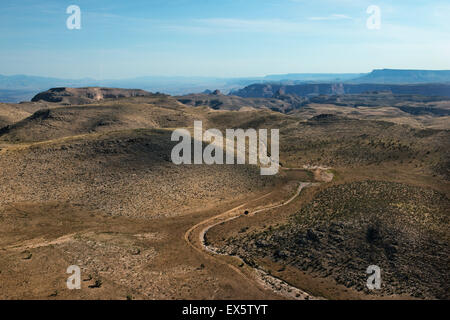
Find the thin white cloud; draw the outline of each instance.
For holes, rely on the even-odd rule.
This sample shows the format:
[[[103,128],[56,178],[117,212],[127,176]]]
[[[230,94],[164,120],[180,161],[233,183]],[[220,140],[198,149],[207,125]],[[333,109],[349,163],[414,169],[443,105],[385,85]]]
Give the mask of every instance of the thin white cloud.
[[[318,21],[329,20],[352,20],[353,18],[347,15],[341,14],[332,14],[328,16],[310,17],[309,16],[308,20]]]
[[[303,32],[309,30],[311,26],[306,23],[299,21],[293,21],[277,19],[245,19],[223,18],[210,18],[206,19],[198,19],[191,21],[198,27],[202,27],[208,30],[217,32],[218,31],[247,32],[279,33],[294,33]]]

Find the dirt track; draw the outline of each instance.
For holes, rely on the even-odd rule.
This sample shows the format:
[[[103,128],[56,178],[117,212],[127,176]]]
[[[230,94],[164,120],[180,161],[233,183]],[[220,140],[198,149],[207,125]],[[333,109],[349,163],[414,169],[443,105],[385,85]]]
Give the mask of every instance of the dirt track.
[[[0,266],[0,296],[5,299],[123,299],[130,296],[134,299],[235,299],[302,299],[312,298],[305,293],[272,276],[263,270],[246,263],[237,257],[218,254],[205,243],[206,234],[210,228],[243,216],[245,211],[249,211],[246,217],[256,216],[258,219],[266,214],[275,215],[276,208],[295,205],[302,189],[309,185],[295,183],[300,179],[290,177],[286,182],[257,193],[250,193],[232,201],[209,205],[200,211],[174,217],[157,218],[150,221],[96,214],[67,204],[20,204],[4,207],[2,228],[6,236],[2,240],[1,250],[4,258]],[[83,285],[81,290],[70,290],[66,289],[67,265],[78,265],[82,268]],[[20,228],[21,234],[16,236],[15,228]],[[101,287],[95,286],[96,281],[101,282]]]
[[[314,299],[316,298],[300,289],[292,286],[282,280],[271,275],[259,268],[254,268],[246,264],[244,260],[237,256],[230,256],[219,253],[217,249],[208,245],[205,237],[208,231],[215,226],[222,224],[237,218],[242,215],[242,209],[249,205],[248,202],[200,222],[189,229],[185,234],[185,239],[188,244],[197,251],[221,264],[224,264],[243,276],[252,281],[258,286],[263,289],[272,291],[284,298],[290,299],[305,300]],[[303,189],[315,184],[307,182],[300,182],[295,194],[287,200],[280,203],[271,204],[247,213],[250,216],[254,215],[263,211],[279,208],[289,204],[298,197]],[[253,201],[258,201],[270,195],[271,192]],[[226,260],[222,257],[229,257]],[[231,257],[232,261],[227,261]]]

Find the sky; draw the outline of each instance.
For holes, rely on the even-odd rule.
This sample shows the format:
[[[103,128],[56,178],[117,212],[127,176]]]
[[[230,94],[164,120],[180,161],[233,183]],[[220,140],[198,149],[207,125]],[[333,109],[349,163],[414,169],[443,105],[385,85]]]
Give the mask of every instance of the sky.
[[[115,79],[151,76],[255,77],[271,74],[298,73],[358,73],[384,68],[407,69],[450,69],[450,0],[274,0],[133,0],[124,1],[106,0],[0,0],[0,75],[24,74],[65,78]],[[66,20],[71,16],[65,12],[70,5],[77,5],[81,12],[81,29],[67,29]],[[368,29],[367,20],[372,16],[366,9],[372,5],[378,6],[380,13],[380,29]]]

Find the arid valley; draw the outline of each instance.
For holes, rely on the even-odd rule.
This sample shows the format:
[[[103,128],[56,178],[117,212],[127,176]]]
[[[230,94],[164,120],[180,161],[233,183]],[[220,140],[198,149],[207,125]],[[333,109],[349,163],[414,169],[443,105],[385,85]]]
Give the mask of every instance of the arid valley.
[[[56,88],[36,95],[32,102],[0,103],[0,299],[449,299],[450,213],[450,97],[378,91],[322,94],[307,98],[294,92],[299,88],[258,85],[227,95],[218,91],[178,96],[135,90],[99,88]],[[262,176],[257,165],[184,164],[176,165],[171,161],[172,133],[177,127],[192,130],[194,121],[203,121],[204,128],[280,129],[280,169],[277,175]],[[382,284],[379,290],[368,290],[366,268],[375,264],[382,269]],[[69,290],[66,285],[67,267],[77,265],[81,270],[81,290]]]

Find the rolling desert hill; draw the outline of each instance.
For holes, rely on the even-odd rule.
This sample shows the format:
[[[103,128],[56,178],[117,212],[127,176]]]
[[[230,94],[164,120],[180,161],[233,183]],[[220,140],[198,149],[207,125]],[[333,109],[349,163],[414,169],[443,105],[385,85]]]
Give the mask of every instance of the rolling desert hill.
[[[446,267],[448,263],[448,212],[450,188],[450,135],[446,100],[442,98],[375,93],[318,97],[306,100],[280,91],[277,98],[247,98],[222,95],[218,92],[175,97],[150,93],[138,96],[132,92],[114,88],[113,98],[107,94],[96,100],[94,93],[112,91],[96,89],[52,91],[61,102],[51,102],[47,92],[39,102],[0,105],[0,117],[4,125],[0,130],[0,222],[2,259],[0,263],[0,298],[99,299],[245,299],[271,299],[308,297],[342,299],[446,298]],[[175,127],[192,130],[193,120],[201,120],[204,128],[280,129],[280,173],[275,176],[261,176],[257,165],[174,165],[169,157],[175,143],[170,138]],[[383,291],[369,293],[365,287],[365,268],[370,264],[378,264],[385,270]],[[65,287],[67,265],[80,264],[83,272],[83,289],[73,293]],[[204,249],[205,242],[226,255],[213,255]],[[214,99],[223,102],[218,108],[213,108]],[[255,281],[257,274],[265,276]]]
[[[325,104],[317,103],[309,104],[289,114],[272,111],[264,107],[266,99],[260,99],[260,109],[242,107],[237,111],[220,109],[216,110],[206,107],[194,107],[180,103],[180,97],[175,98],[165,95],[149,95],[151,96],[101,100],[89,104],[69,106],[51,103],[52,108],[39,110],[28,117],[0,129],[0,142],[18,144],[47,141],[81,135],[96,134],[124,130],[192,127],[194,120],[202,120],[205,128],[216,128],[223,130],[230,128],[280,128],[281,138],[281,161],[289,166],[297,167],[304,163],[321,162],[330,166],[405,161],[436,174],[449,175],[444,169],[449,160],[444,151],[448,143],[448,116],[443,116],[435,113],[425,116],[403,111],[397,107],[376,107],[372,105],[354,108],[353,105],[365,98],[360,96],[342,97],[338,101],[325,99]],[[447,111],[448,105],[434,101],[429,103],[429,109]],[[399,103],[399,97],[388,96],[387,101]],[[379,94],[375,94],[375,99],[365,99],[378,104]],[[201,96],[231,98],[219,94]],[[239,104],[247,103],[246,98],[240,98]],[[444,128],[436,126],[438,119]],[[80,97],[87,92],[79,91]],[[353,106],[347,108],[343,102]],[[431,126],[425,126],[427,120]],[[23,108],[30,108],[26,103]]]
[[[10,124],[12,124],[21,120],[31,115],[30,113],[22,109],[18,108],[14,105],[6,104],[1,102],[0,107],[1,112],[0,115],[0,127],[4,127]]]
[[[426,103],[410,101],[401,99],[394,100],[392,104],[383,101],[372,103],[367,99],[365,103],[360,103],[363,101],[359,96],[353,97],[344,102],[346,98],[328,99],[330,98],[311,99],[310,102],[303,107],[292,111],[289,114],[304,120],[306,120],[321,114],[332,114],[349,118],[365,120],[378,120],[400,124],[405,124],[415,128],[426,129],[449,129],[450,118],[449,111],[450,101],[439,101]]]
[[[331,186],[317,194],[314,199],[295,214],[286,222],[275,227],[238,235],[228,241],[225,247],[228,252],[242,256],[251,261],[267,259],[285,267],[290,266],[321,278],[328,277],[349,288],[356,287],[358,291],[370,293],[365,284],[365,276],[361,271],[373,264],[380,266],[383,271],[384,286],[379,295],[405,294],[416,298],[439,299],[449,299],[449,287],[446,272],[449,261],[449,227],[448,212],[450,208],[450,199],[443,194],[428,188],[422,188],[398,183],[374,181],[360,181]],[[284,270],[280,266],[278,272],[282,274]],[[322,290],[317,286],[309,290]],[[360,201],[355,201],[355,193]]]
[[[15,123],[0,129],[0,141],[20,142],[41,141],[97,132],[106,132],[116,130],[147,128],[182,127],[192,125],[194,118],[188,112],[188,108],[180,104],[174,99],[164,95],[153,95],[145,98],[140,97],[116,100],[95,101],[95,103],[69,106],[56,104],[52,104],[50,108],[45,108],[35,112],[30,116]]]
[[[0,161],[2,169],[1,181],[2,205],[19,202],[29,202],[68,201],[77,205],[108,214],[147,218],[164,215],[178,215],[189,209],[191,204],[201,205],[227,198],[238,197],[242,192],[253,190],[268,183],[270,179],[260,179],[258,169],[244,166],[184,166],[175,166],[170,159],[170,152],[175,143],[170,141],[170,130],[150,129],[139,129],[90,134],[19,146],[0,151]],[[15,177],[13,184],[6,182]]]
[[[216,110],[228,110],[236,111],[249,109],[253,108],[258,109],[264,108],[276,111],[283,112],[291,108],[291,104],[282,100],[278,99],[243,98],[236,96],[222,94],[217,90],[209,94],[193,94],[177,97],[178,101],[186,105],[197,107],[200,106],[206,106]]]

